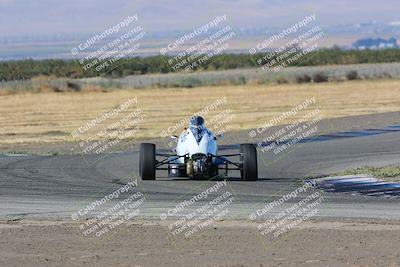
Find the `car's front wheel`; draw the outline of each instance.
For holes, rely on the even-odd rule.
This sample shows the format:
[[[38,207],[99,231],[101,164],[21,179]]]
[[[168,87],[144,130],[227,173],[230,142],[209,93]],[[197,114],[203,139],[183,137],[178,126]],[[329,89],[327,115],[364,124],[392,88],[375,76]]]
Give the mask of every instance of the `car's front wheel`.
[[[250,181],[254,181],[258,179],[257,155],[257,153],[256,148],[254,144],[241,144],[240,147],[240,151],[242,155],[242,165],[241,176],[243,180]]]
[[[139,169],[140,175],[142,180],[155,180],[156,175],[155,160],[155,145],[150,143],[141,143],[140,148],[140,156]]]

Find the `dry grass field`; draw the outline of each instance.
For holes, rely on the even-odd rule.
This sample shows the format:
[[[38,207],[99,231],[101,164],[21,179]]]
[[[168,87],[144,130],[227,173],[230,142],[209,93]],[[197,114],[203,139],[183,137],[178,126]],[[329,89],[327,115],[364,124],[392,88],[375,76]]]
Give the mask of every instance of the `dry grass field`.
[[[205,115],[206,121],[213,118],[217,121],[223,119],[217,115],[228,109],[232,115],[229,120],[230,130],[251,129],[261,125],[278,115],[295,107],[306,99],[315,97],[316,103],[313,107],[320,109],[325,118],[395,111],[400,111],[400,80],[376,80],[374,81],[352,81],[336,83],[304,84],[222,86],[212,87],[190,88],[113,90],[106,92],[84,92],[20,94],[0,96],[0,145],[6,145],[22,143],[32,143],[78,141],[86,135],[74,138],[71,133],[95,118],[125,102],[129,99],[137,97],[137,103],[131,106],[118,116],[120,118],[140,107],[145,115],[144,119],[135,135],[126,138],[159,137],[161,131],[170,127],[186,117],[226,97],[226,104],[222,104]],[[280,123],[288,123],[305,114],[300,113]],[[104,128],[112,124],[112,120],[107,120],[97,125]]]

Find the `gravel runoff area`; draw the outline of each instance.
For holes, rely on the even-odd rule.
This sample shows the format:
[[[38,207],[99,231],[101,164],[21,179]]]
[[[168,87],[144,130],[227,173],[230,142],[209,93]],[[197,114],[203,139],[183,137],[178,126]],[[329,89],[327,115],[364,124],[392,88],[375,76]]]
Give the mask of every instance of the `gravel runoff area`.
[[[166,222],[152,221],[131,221],[119,227],[109,235],[100,237],[85,237],[79,232],[78,223],[36,220],[13,222],[4,221],[0,223],[0,266],[196,266],[400,266],[400,221],[353,221],[331,220],[327,221],[309,221],[301,224],[274,242],[269,242],[258,234],[255,222],[235,221],[216,222],[211,229],[196,237],[177,242],[171,239],[167,233]]]

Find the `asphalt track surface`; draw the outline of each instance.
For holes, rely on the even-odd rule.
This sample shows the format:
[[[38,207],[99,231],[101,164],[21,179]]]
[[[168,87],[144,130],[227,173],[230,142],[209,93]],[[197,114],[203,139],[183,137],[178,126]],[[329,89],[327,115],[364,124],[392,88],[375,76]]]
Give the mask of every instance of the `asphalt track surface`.
[[[222,181],[207,181],[189,180],[185,178],[166,178],[164,173],[158,173],[162,177],[156,181],[140,181],[138,174],[139,154],[137,150],[101,155],[65,155],[51,156],[29,155],[0,155],[0,217],[13,218],[69,218],[88,205],[119,189],[130,181],[139,180],[136,190],[142,192],[146,199],[140,208],[140,218],[158,218],[183,200],[187,200]],[[318,136],[307,141],[303,141],[276,155],[272,151],[264,152],[258,151],[259,180],[255,182],[240,181],[238,173],[232,173],[223,189],[234,194],[235,200],[229,207],[229,211],[226,218],[235,219],[248,219],[250,214],[274,200],[278,199],[303,185],[302,180],[310,176],[320,176],[365,165],[380,166],[392,164],[400,164],[400,131],[397,125],[400,125],[400,113],[387,113],[323,121],[320,125]],[[324,195],[324,200],[318,207],[317,217],[400,219],[399,198],[369,196],[346,193],[320,193]],[[235,144],[260,141],[262,136],[251,139],[246,132],[226,134],[224,143],[229,145],[222,146],[221,153],[232,153]],[[116,199],[111,200],[86,215],[91,217],[116,203],[131,196],[132,192],[122,194]],[[290,199],[272,211],[276,213],[313,193],[315,189],[310,189],[306,192],[300,193],[296,198]],[[208,199],[199,200],[186,209],[192,209],[201,206],[224,191],[211,193]],[[155,142],[162,146],[162,141]]]

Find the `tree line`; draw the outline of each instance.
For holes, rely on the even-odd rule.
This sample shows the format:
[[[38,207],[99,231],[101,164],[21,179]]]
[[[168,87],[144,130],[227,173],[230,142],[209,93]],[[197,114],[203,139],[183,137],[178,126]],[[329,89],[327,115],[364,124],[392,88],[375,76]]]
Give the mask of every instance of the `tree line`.
[[[185,67],[179,68],[174,68],[173,64],[179,62],[168,56],[152,56],[148,57],[137,57],[124,59],[118,66],[110,71],[110,68],[106,68],[102,71],[98,71],[94,68],[88,68],[85,72],[77,60],[63,60],[57,59],[35,60],[31,59],[12,61],[0,61],[0,81],[23,80],[28,80],[38,76],[47,76],[71,78],[95,77],[100,75],[115,78],[130,75],[140,75],[152,73],[166,73],[183,71]],[[350,64],[377,63],[400,62],[400,49],[370,50],[342,50],[338,48],[331,48],[329,49],[321,49],[308,53],[299,60],[293,62],[288,66],[308,66],[327,65]],[[260,67],[257,63],[257,59],[266,57],[265,52],[253,55],[245,54],[225,54],[217,55],[191,68],[193,71],[204,70],[223,70],[243,68],[251,68]],[[272,61],[277,55],[267,59]]]

